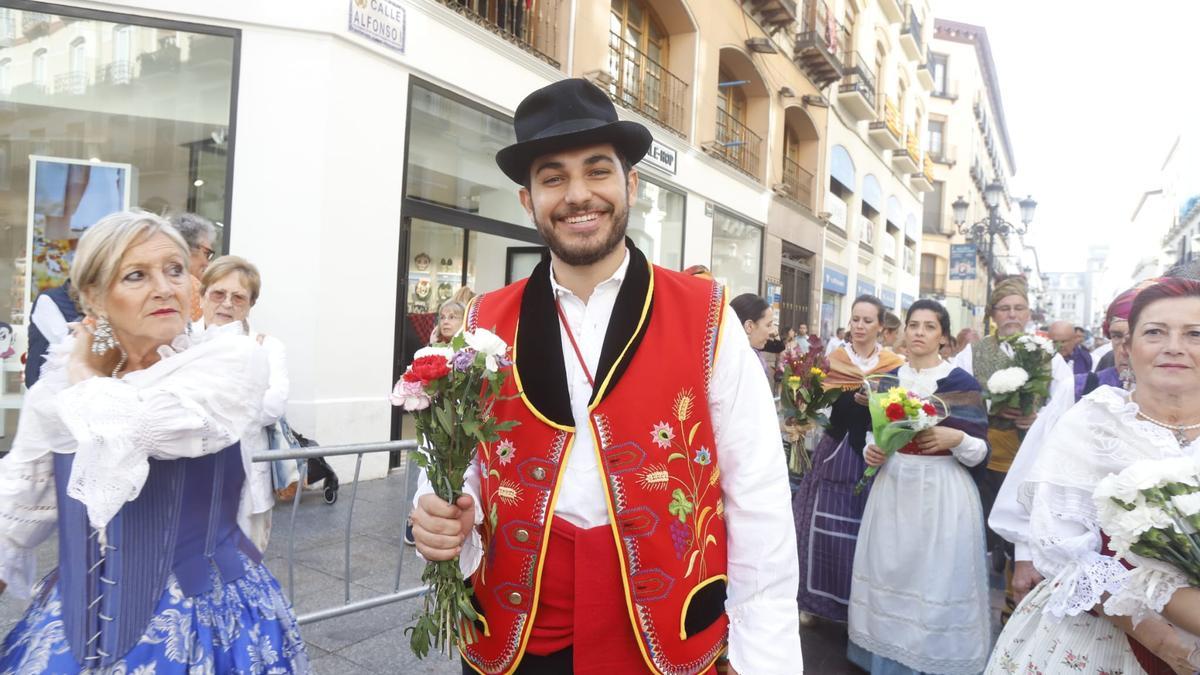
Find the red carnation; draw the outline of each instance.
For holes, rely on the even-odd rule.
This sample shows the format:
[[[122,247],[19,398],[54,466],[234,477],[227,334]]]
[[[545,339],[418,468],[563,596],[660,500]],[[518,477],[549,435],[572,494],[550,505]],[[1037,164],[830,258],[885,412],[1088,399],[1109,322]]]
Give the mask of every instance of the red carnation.
[[[892,421],[900,421],[906,418],[905,410],[902,404],[898,403],[893,403],[888,405],[885,411],[888,418]]]
[[[411,367],[411,372],[425,383],[442,378],[450,373],[450,368],[445,357],[437,355],[429,355],[415,359]]]
[[[410,366],[405,372],[402,377],[403,380],[409,382],[420,382],[421,378],[415,374]]]
[[[932,417],[937,416],[937,411],[935,407],[929,403],[925,403],[922,408],[924,412],[928,415]]]

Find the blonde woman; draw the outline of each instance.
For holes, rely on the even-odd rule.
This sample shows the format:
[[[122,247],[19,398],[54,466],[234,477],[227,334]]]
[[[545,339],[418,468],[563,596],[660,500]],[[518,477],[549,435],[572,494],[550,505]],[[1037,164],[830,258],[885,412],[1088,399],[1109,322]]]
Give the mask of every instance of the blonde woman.
[[[243,446],[252,453],[268,449],[269,443],[266,429],[276,424],[285,415],[289,391],[289,382],[285,347],[278,338],[251,331],[248,317],[261,292],[261,276],[256,266],[241,257],[229,255],[213,260],[206,269],[200,283],[200,291],[205,327],[212,328],[236,324],[266,350],[270,372],[259,415],[245,432],[242,439]],[[250,475],[251,499],[250,536],[260,551],[265,551],[269,541],[274,494],[272,490],[272,468],[276,471],[279,486],[287,486],[299,479],[293,462],[254,462]]]
[[[0,645],[0,672],[277,672],[310,672],[310,664],[291,607],[244,530],[249,455],[239,443],[241,432],[257,417],[267,385],[266,357],[261,346],[234,331],[216,329],[190,339],[185,333],[192,289],[186,243],[166,221],[143,211],[110,214],[82,235],[70,273],[87,317],[86,328],[53,348],[39,381],[28,391],[12,450],[0,462],[0,593],[6,586],[23,598],[34,590],[34,549],[57,530],[59,567],[41,582],[25,614]]]

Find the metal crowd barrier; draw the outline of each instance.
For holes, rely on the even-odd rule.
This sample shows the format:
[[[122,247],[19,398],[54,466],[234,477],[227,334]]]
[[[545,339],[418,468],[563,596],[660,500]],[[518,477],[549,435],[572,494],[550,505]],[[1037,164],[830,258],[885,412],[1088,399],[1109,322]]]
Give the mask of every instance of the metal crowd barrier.
[[[344,571],[344,604],[299,615],[296,620],[303,625],[354,613],[423,595],[429,587],[423,586],[401,589],[400,584],[406,550],[406,546],[401,542],[396,569],[394,589],[392,593],[350,602],[351,540],[353,517],[363,457],[367,453],[411,452],[418,447],[415,440],[273,450],[255,453],[252,459],[256,462],[283,460],[306,460],[312,458],[357,455],[350,497],[350,504],[346,515]],[[296,533],[296,518],[308,471],[307,461],[300,461],[299,466],[299,486],[292,501],[289,526],[288,567],[287,575],[289,600],[294,603],[295,586],[294,577]],[[416,464],[405,461],[406,470],[399,523],[401,529],[407,520],[411,506],[410,486],[414,482],[408,472],[416,471]]]

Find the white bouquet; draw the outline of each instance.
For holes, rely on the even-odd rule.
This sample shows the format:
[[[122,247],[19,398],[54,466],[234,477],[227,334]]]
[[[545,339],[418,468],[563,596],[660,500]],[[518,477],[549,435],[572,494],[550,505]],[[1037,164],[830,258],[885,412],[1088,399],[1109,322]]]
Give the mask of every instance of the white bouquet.
[[[1011,367],[995,371],[987,380],[988,391],[995,395],[1008,394],[1019,391],[1029,380],[1028,373],[1021,367]]]

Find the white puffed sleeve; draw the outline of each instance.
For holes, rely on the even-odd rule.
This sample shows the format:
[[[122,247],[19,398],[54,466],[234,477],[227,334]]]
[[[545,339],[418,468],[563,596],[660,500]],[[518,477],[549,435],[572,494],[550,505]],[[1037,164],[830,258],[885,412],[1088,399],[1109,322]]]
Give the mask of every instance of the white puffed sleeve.
[[[260,412],[267,381],[267,363],[264,350],[252,338],[225,333],[169,357],[149,369],[129,374],[125,379],[94,377],[67,388],[56,397],[57,412],[76,443],[76,455],[66,493],[86,505],[92,527],[103,528],[124,504],[138,496],[149,473],[148,460],[194,457],[214,453],[234,443]]]
[[[36,562],[34,549],[54,532],[57,516],[52,455],[45,454],[31,461],[18,461],[12,454],[0,459],[0,578],[17,597],[27,598],[36,580]]]

